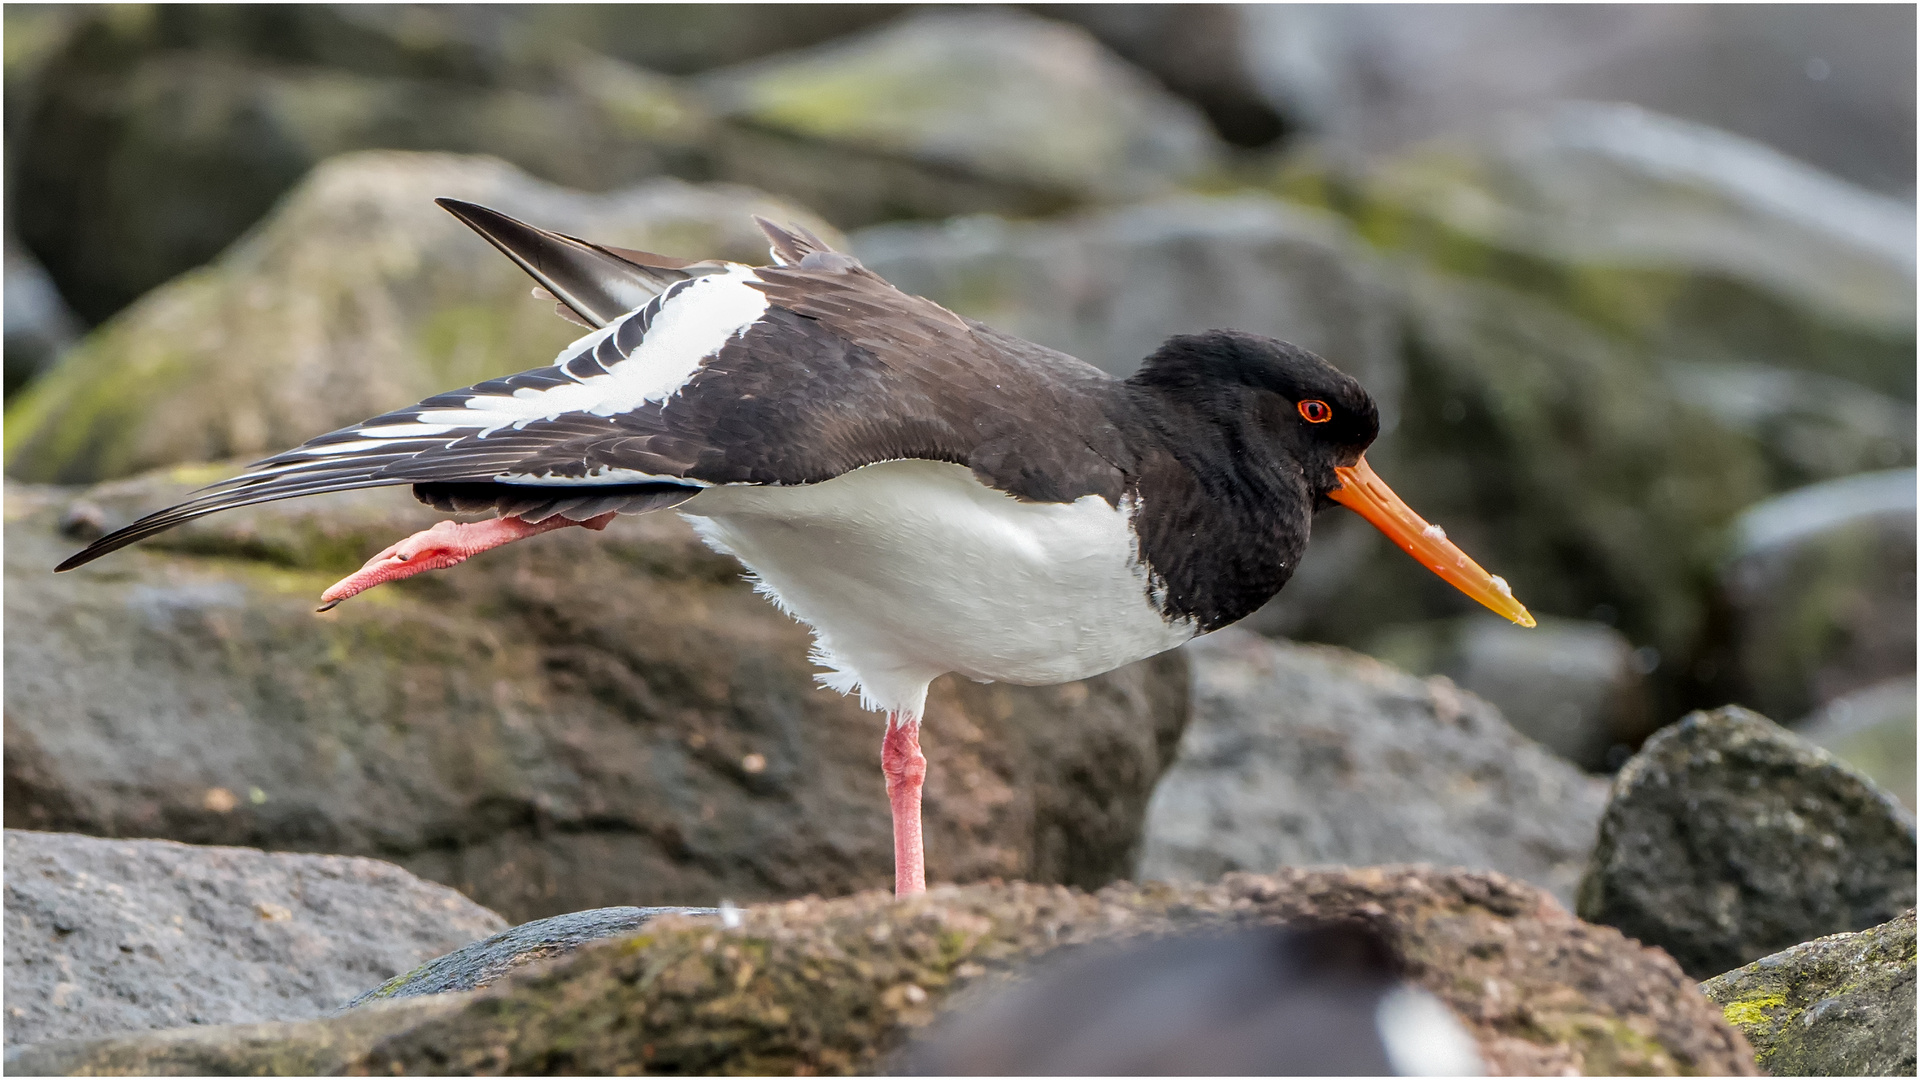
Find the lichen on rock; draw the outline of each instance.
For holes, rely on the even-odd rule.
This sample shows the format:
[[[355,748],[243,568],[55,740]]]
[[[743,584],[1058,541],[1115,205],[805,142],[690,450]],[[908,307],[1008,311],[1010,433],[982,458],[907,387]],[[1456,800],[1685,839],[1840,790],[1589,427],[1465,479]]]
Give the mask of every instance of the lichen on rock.
[[[1807,942],[1705,981],[1701,989],[1722,1008],[1727,1020],[1746,1035],[1761,1066],[1776,1075],[1915,1075],[1915,983],[1916,979],[1915,914],[1911,911],[1872,929],[1832,935]]]

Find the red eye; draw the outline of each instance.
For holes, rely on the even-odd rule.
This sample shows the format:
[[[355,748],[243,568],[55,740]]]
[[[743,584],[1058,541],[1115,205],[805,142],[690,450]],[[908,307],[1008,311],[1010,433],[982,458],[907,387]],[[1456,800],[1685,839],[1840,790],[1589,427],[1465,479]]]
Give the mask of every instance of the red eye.
[[[1323,401],[1315,399],[1301,401],[1298,405],[1298,410],[1301,416],[1308,422],[1317,424],[1329,421],[1332,417],[1332,409]]]

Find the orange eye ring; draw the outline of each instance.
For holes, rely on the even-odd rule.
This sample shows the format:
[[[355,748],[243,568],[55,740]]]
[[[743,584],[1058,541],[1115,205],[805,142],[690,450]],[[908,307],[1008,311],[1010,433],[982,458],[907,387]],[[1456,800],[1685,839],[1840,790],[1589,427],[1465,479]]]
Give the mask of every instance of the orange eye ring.
[[[1317,399],[1310,399],[1299,402],[1297,408],[1301,417],[1310,423],[1324,423],[1332,419],[1332,410],[1325,402]]]

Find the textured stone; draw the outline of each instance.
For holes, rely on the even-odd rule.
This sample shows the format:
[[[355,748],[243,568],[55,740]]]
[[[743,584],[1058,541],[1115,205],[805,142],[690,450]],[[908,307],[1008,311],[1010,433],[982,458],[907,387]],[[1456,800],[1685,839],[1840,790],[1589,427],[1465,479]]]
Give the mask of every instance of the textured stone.
[[[599,196],[555,187],[494,159],[371,151],[333,159],[306,178],[267,222],[211,266],[174,280],[86,338],[60,364],[11,403],[6,424],[7,469],[17,478],[72,484],[128,475],[156,467],[278,452],[303,440],[455,387],[545,364],[580,331],[533,297],[525,274],[431,201],[445,195],[480,202],[547,227],[609,243],[685,256],[765,260],[766,242],[751,214],[824,228],[817,218],[754,192],[660,180]]]
[[[6,833],[6,1039],[12,1045],[158,1028],[311,1018],[339,1008],[368,984],[501,929],[504,920],[450,889],[421,880],[397,866],[366,858],[268,853],[242,848],[196,847],[160,840],[119,840],[8,829]]]
[[[1056,949],[1142,935],[1282,922],[1364,921],[1382,935],[1415,982],[1440,999],[1472,1035],[1490,1072],[1512,1075],[1687,1073],[1753,1075],[1752,1051],[1666,955],[1574,919],[1543,893],[1495,875],[1390,867],[1284,871],[1270,878],[1234,875],[1211,887],[1114,885],[1093,896],[1022,884],[940,888],[900,903],[878,891],[830,901],[808,900],[748,909],[737,930],[662,918],[636,937],[587,948],[545,967],[523,971],[474,994],[421,999],[435,1007],[338,1068],[352,1074],[873,1073],[891,1069],[908,1040],[972,987],[994,985],[1028,961]],[[42,1071],[91,1072],[108,1063],[128,1071],[181,1072],[178,1035],[67,1046],[33,1061]],[[255,1030],[199,1038],[187,1067],[198,1072],[255,1072],[274,1047]],[[315,1025],[285,1029],[298,1048],[322,1042]],[[355,1023],[357,1010],[320,1026]]]
[[[1187,647],[1194,668],[1195,710],[1177,758],[1150,802],[1138,875],[1143,879],[1212,880],[1227,870],[1269,871],[1278,866],[1413,860],[1498,870],[1570,898],[1588,856],[1606,785],[1514,732],[1495,709],[1440,678],[1422,682],[1372,659],[1332,648],[1275,643],[1241,631],[1222,631]]]
[[[922,161],[980,177],[1056,192],[1066,202],[1134,196],[1169,186],[1217,161],[1221,148],[1202,115],[1108,52],[1082,30],[1008,9],[924,10],[861,35],[702,76],[698,85],[721,115],[818,142]]]
[[[1913,1076],[1916,1071],[1915,981],[1916,977],[1915,918],[1911,910],[1890,922],[1862,931],[1836,934],[1803,943],[1707,981],[1701,987],[1752,1044],[1759,1064],[1774,1076]]]
[[[1624,635],[1600,623],[1542,617],[1535,628],[1521,628],[1495,616],[1470,617],[1388,628],[1367,643],[1366,651],[1418,675],[1440,674],[1496,707],[1515,729],[1585,769],[1599,771],[1619,763],[1650,731],[1644,669],[1650,656],[1637,653]]]
[[[400,489],[326,496],[216,514],[61,576],[48,571],[80,542],[59,530],[115,527],[225,473],[202,469],[109,484],[81,491],[14,487],[8,495],[6,621],[36,632],[6,634],[6,821],[38,828],[382,856],[462,891],[517,921],[611,905],[694,905],[856,891],[892,881],[892,843],[878,755],[884,719],[814,683],[808,632],[754,593],[735,562],[710,551],[671,513],[623,519],[602,534],[572,529],[485,554],[453,570],[382,588],[322,616],[312,611],[319,592],[375,551],[435,519]],[[927,865],[934,881],[1025,878],[1095,887],[1131,874],[1147,798],[1171,756],[1189,709],[1185,659],[1177,651],[1082,683],[1032,689],[943,677],[933,686],[925,732]]]
[[[1913,816],[1863,775],[1755,713],[1733,706],[1692,715],[1654,735],[1617,775],[1578,900],[1582,918],[1617,927],[1641,941],[1667,949],[1688,972],[1704,978],[1822,934],[1870,928],[1913,906],[1915,895],[1915,828]]]
[[[614,907],[575,912],[523,924],[435,958],[354,998],[351,1008],[377,1001],[472,990],[487,986],[519,967],[569,953],[592,940],[631,935],[654,919],[666,914],[688,917],[719,916],[719,908],[657,907]]]

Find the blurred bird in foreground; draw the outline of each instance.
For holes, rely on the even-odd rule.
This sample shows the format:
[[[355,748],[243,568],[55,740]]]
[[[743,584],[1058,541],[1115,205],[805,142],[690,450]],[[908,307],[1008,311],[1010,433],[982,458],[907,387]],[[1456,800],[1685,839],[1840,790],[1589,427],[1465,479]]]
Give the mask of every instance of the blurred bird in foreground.
[[[1355,510],[1458,589],[1515,622],[1534,624],[1512,593],[1412,511],[1372,471],[1362,454],[1378,434],[1377,408],[1361,385],[1315,355],[1281,341],[1225,329],[1171,338],[1126,380],[906,294],[810,234],[761,223],[772,243],[773,266],[694,262],[592,243],[533,227],[481,206],[438,201],[531,275],[564,315],[592,329],[545,366],[452,391],[321,436],[98,540],[56,568],[65,572],[142,538],[221,509],[354,488],[410,484],[417,498],[449,514],[493,512],[492,520],[441,523],[390,546],[322,595],[323,612],[360,592],[561,527],[603,529],[617,516],[675,507],[712,547],[738,557],[773,603],[813,627],[822,682],[889,714],[881,756],[894,827],[897,892],[925,886],[920,807],[926,765],[918,734],[929,682],[945,673],[1035,686],[1083,679],[1155,654],[1250,615],[1287,583],[1305,550],[1313,514],[1338,502]]]
[[[1473,1040],[1441,1002],[1406,981],[1388,944],[1372,929],[1356,923],[1296,928],[1269,926],[1087,948],[1079,954],[1041,963],[1024,981],[968,1008],[964,1003],[904,1055],[905,1071],[920,1075],[1478,1075],[1485,1073]]]

